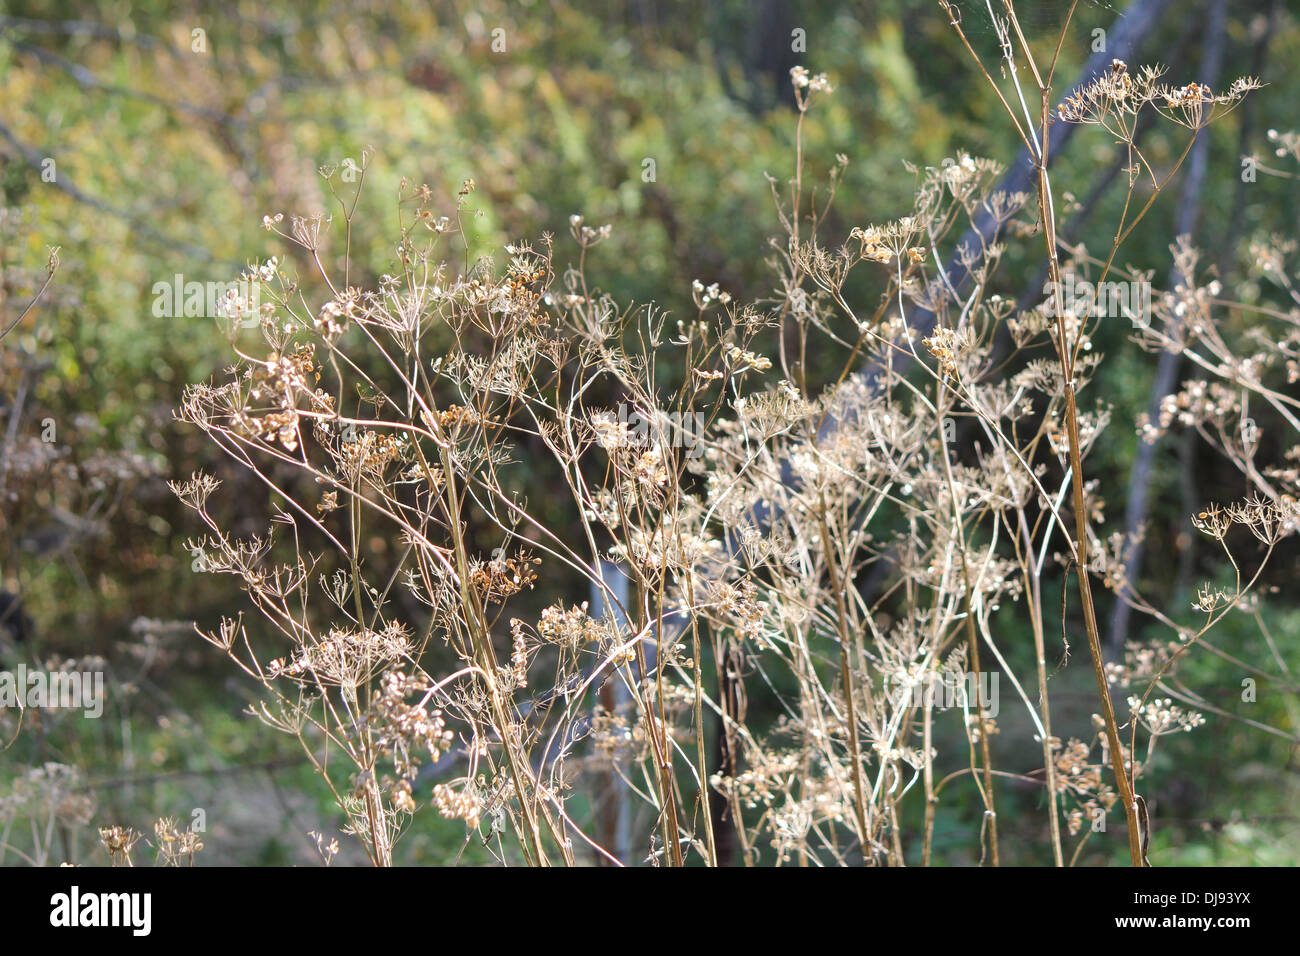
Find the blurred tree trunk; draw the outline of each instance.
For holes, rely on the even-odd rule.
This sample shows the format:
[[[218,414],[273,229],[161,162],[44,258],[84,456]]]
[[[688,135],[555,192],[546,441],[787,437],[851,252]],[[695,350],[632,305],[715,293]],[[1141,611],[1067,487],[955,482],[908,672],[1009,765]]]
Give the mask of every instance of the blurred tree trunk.
[[[1111,621],[1109,655],[1113,658],[1120,654],[1127,639],[1132,609],[1127,599],[1142,568],[1143,546],[1138,537],[1149,513],[1149,493],[1158,442],[1139,440],[1129,479],[1124,523],[1126,540],[1134,542],[1125,563],[1124,575],[1125,583],[1117,597]],[[1202,129],[1192,148],[1175,221],[1175,234],[1194,238],[1200,215],[1202,196],[1207,173],[1210,135]],[[1226,0],[1210,0],[1205,15],[1204,47],[1198,81],[1214,89],[1217,85],[1222,65],[1225,41]],[[1178,385],[1181,354],[1161,351],[1147,409],[1150,420],[1157,421],[1163,401]],[[1175,273],[1171,277],[1172,288],[1193,278]]]

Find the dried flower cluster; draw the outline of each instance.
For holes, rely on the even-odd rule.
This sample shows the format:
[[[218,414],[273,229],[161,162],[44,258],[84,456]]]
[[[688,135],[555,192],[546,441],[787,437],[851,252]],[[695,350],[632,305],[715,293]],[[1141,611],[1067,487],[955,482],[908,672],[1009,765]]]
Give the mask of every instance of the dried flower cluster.
[[[211,570],[235,576],[262,617],[260,629],[232,619],[206,637],[263,686],[262,721],[299,739],[376,864],[388,864],[405,818],[424,804],[463,822],[506,861],[718,863],[725,845],[747,861],[900,864],[915,842],[927,864],[948,787],[971,787],[984,811],[972,835],[982,859],[998,862],[999,708],[1022,706],[1038,737],[1032,778],[1042,787],[1052,858],[1065,862],[1065,842],[1117,807],[1135,826],[1135,795],[1157,737],[1200,724],[1173,666],[1252,584],[1205,597],[1200,629],[1131,598],[1180,638],[1104,671],[1094,623],[1084,620],[1102,695],[1095,725],[1063,740],[1053,733],[1048,655],[1069,658],[1069,630],[1043,593],[1050,575],[1071,573],[1090,608],[1094,579],[1120,593],[1128,538],[1108,532],[1105,501],[1083,464],[1111,417],[1105,401],[1084,397],[1101,357],[1092,347],[1093,312],[1042,305],[1021,310],[994,291],[1009,235],[1046,241],[1049,274],[1062,278],[1049,197],[998,191],[998,165],[966,155],[919,171],[913,208],[887,225],[862,225],[826,245],[828,198],[813,203],[800,169],[776,201],[787,235],[773,245],[777,298],[743,305],[714,283],[693,283],[694,314],[674,321],[652,308],[621,308],[590,283],[584,266],[557,271],[550,235],[459,271],[460,218],[475,187],[468,181],[452,209],[434,210],[431,189],[403,184],[393,270],[368,291],[332,274],[327,222],[268,215],[263,224],[319,264],[317,308],[295,278],[271,297],[257,350],[233,337],[238,360],[229,383],[191,387],[180,415],[259,477],[283,504],[265,537],[233,539],[208,510],[219,484],[202,474],[174,488],[208,529],[199,543]],[[1297,453],[1280,469],[1259,468],[1238,427],[1247,391],[1286,418],[1295,403],[1264,383],[1300,359],[1294,335],[1238,362],[1215,332],[1216,287],[1198,284],[1191,251],[1178,247],[1187,280],[1157,302],[1148,345],[1176,344],[1224,386],[1190,385],[1151,428],[1197,427],[1243,465],[1259,493],[1244,503],[1200,514],[1197,527],[1222,540],[1231,525],[1249,526],[1265,551],[1296,529]],[[1119,62],[1060,108],[1063,120],[1101,125],[1125,141],[1145,105],[1196,131],[1259,84],[1245,79],[1218,95],[1195,84],[1174,88]],[[1029,622],[1037,669],[1016,675],[1001,642],[1011,615]],[[831,84],[798,68],[791,72],[801,115]],[[573,216],[569,234],[582,254],[612,233]],[[1107,679],[1132,690],[1125,746]],[[806,357],[823,349],[839,357],[840,373],[822,377]],[[977,251],[961,235],[993,221],[999,238]],[[751,721],[750,698],[766,694],[779,720]],[[920,833],[903,828],[912,802],[925,807]],[[553,592],[576,574],[591,596]],[[1108,268],[1079,249],[1069,267]],[[561,493],[540,507],[539,474]],[[1145,760],[1134,760],[1139,724],[1149,738]],[[629,826],[634,844],[611,845],[609,835]],[[636,434],[616,405],[649,424]]]

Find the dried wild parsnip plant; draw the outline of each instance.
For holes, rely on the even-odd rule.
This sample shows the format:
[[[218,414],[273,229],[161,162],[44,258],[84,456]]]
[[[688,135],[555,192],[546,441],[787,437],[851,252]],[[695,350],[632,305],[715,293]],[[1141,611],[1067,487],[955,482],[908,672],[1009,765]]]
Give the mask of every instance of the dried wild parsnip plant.
[[[1042,71],[1008,1],[993,16],[1004,57],[1001,82],[975,54],[952,7],[941,3],[1038,168],[1034,194],[999,191],[1000,165],[962,153],[940,167],[916,169],[914,202],[901,219],[854,229],[831,246],[827,216],[848,158],[837,157],[826,192],[807,187],[803,119],[831,84],[796,67],[798,157],[788,188],[772,187],[785,236],[771,245],[776,295],[747,304],[703,278],[693,285],[695,313],[676,319],[652,307],[622,308],[592,284],[586,258],[612,231],[570,219],[577,264],[558,272],[552,235],[471,266],[463,219],[475,185],[467,180],[451,216],[438,217],[430,189],[402,183],[395,265],[371,290],[351,285],[355,266],[326,247],[330,220],[269,217],[263,223],[313,266],[312,290],[272,258],[243,277],[261,286],[260,304],[228,303],[234,363],[225,384],[191,386],[179,414],[266,485],[276,506],[265,536],[237,538],[208,510],[220,482],[201,473],[172,486],[207,528],[190,546],[205,570],[236,576],[265,623],[260,630],[235,617],[205,636],[263,688],[260,719],[298,739],[376,865],[391,864],[395,842],[424,804],[464,824],[506,863],[716,863],[902,864],[909,853],[928,865],[947,787],[972,786],[981,801],[980,858],[999,863],[997,780],[1008,775],[1044,788],[1048,844],[1055,864],[1074,859],[1097,819],[1119,803],[1135,865],[1144,862],[1143,799],[1135,792],[1157,739],[1202,720],[1173,678],[1175,661],[1251,589],[1258,572],[1230,594],[1206,594],[1200,630],[1144,604],[1179,639],[1104,668],[1093,602],[1094,581],[1118,588],[1127,540],[1103,534],[1105,502],[1083,466],[1111,411],[1081,397],[1102,359],[1092,346],[1097,322],[1130,321],[1063,294],[1066,270],[1149,281],[1115,265],[1119,247],[1165,185],[1133,140],[1138,113],[1153,109],[1194,135],[1259,84],[1243,79],[1224,92],[1163,85],[1155,68],[1132,72],[1120,61],[1052,113],[1054,61]],[[1158,297],[1151,342],[1188,349],[1232,386],[1177,398],[1169,414],[1214,434],[1260,489],[1255,500],[1197,518],[1210,535],[1244,522],[1269,546],[1296,529],[1296,467],[1266,470],[1228,436],[1248,390],[1290,421],[1296,401],[1262,385],[1260,358],[1232,365],[1207,313],[1215,293],[1189,287]],[[1127,208],[1103,256],[1060,244],[1049,160],[1053,122],[1096,124],[1132,148],[1131,200],[1145,180],[1146,205]],[[1052,725],[1048,647],[1056,638],[1044,582],[1073,571],[1099,694],[1095,724],[1061,741]],[[1007,683],[1037,733],[1036,775],[996,769],[996,679]],[[1008,241],[1042,242],[1053,293],[1028,309],[995,292]],[[1006,615],[1024,615],[1034,639],[1034,673],[1016,674],[1003,641]],[[529,475],[551,474],[565,502],[529,502]],[[640,806],[631,847],[611,843],[611,816],[627,819]],[[965,747],[941,754],[937,726],[952,717]],[[1123,722],[1111,704],[1110,682],[1131,690],[1132,719]],[[599,601],[552,591],[554,581],[587,581]],[[997,240],[973,245],[960,238],[992,220]],[[239,325],[257,323],[265,346],[244,346]],[[750,719],[756,694],[778,719]],[[339,199],[349,238],[356,201]],[[1295,340],[1272,359],[1295,366]],[[547,594],[540,613],[527,612],[535,588]],[[839,370],[818,385],[827,353]],[[921,803],[920,833],[905,822]]]

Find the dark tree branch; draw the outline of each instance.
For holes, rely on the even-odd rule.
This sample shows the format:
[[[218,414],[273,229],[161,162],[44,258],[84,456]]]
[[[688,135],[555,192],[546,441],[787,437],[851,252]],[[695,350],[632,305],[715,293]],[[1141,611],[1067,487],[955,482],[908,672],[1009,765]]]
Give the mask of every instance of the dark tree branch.
[[[121,219],[128,223],[137,234],[172,250],[177,250],[200,261],[212,261],[212,256],[206,249],[168,236],[158,230],[144,218],[130,211],[109,204],[85,192],[67,180],[65,175],[61,174],[51,185],[83,204],[102,213]],[[7,125],[0,123],[0,137],[8,142],[24,161],[36,170],[41,171],[44,157],[35,149],[19,140]]]
[[[109,94],[138,100],[162,107],[170,111],[183,112],[211,122],[226,125],[240,125],[237,119],[223,112],[179,101],[172,101],[158,95],[103,81],[92,71],[52,51],[20,41],[10,40],[10,44],[15,49],[33,56],[40,62],[50,64],[69,76],[84,90],[96,90]]]
[[[1134,0],[1121,16],[1109,33],[1105,50],[1091,55],[1070,91],[1071,96],[1102,74],[1114,59],[1131,60],[1142,42],[1155,26],[1171,0]],[[1022,148],[997,189],[1004,194],[1032,193],[1036,187],[1037,163],[1027,150]],[[956,248],[983,249],[997,241],[999,224],[992,215],[986,213],[966,231]],[[1073,124],[1062,124],[1053,136],[1047,163],[1060,156],[1078,127]],[[960,289],[970,279],[970,271],[963,265],[959,251],[951,257],[945,267],[954,288]],[[914,312],[911,324],[913,332],[928,334],[934,325],[934,313],[922,309]]]
[[[1093,53],[1085,64],[1069,95],[1086,86],[1106,70],[1114,59],[1128,60],[1133,58],[1144,40],[1154,28],[1172,0],[1133,0],[1110,31],[1105,51]],[[960,291],[971,279],[971,270],[964,264],[961,250],[985,250],[999,238],[1000,223],[986,211],[963,235],[944,267],[953,289]],[[1031,193],[1036,189],[1037,164],[1027,149],[1022,148],[995,191],[1005,194]],[[908,326],[914,337],[929,335],[937,318],[931,310],[918,307],[909,316]],[[1063,124],[1053,137],[1048,160],[1049,167],[1064,151],[1077,128],[1074,124]],[[893,367],[896,372],[910,365],[912,359],[904,349],[895,352]],[[878,380],[880,370],[873,362],[862,371],[863,381],[870,386]],[[832,434],[838,424],[828,415],[822,429],[822,436]]]

